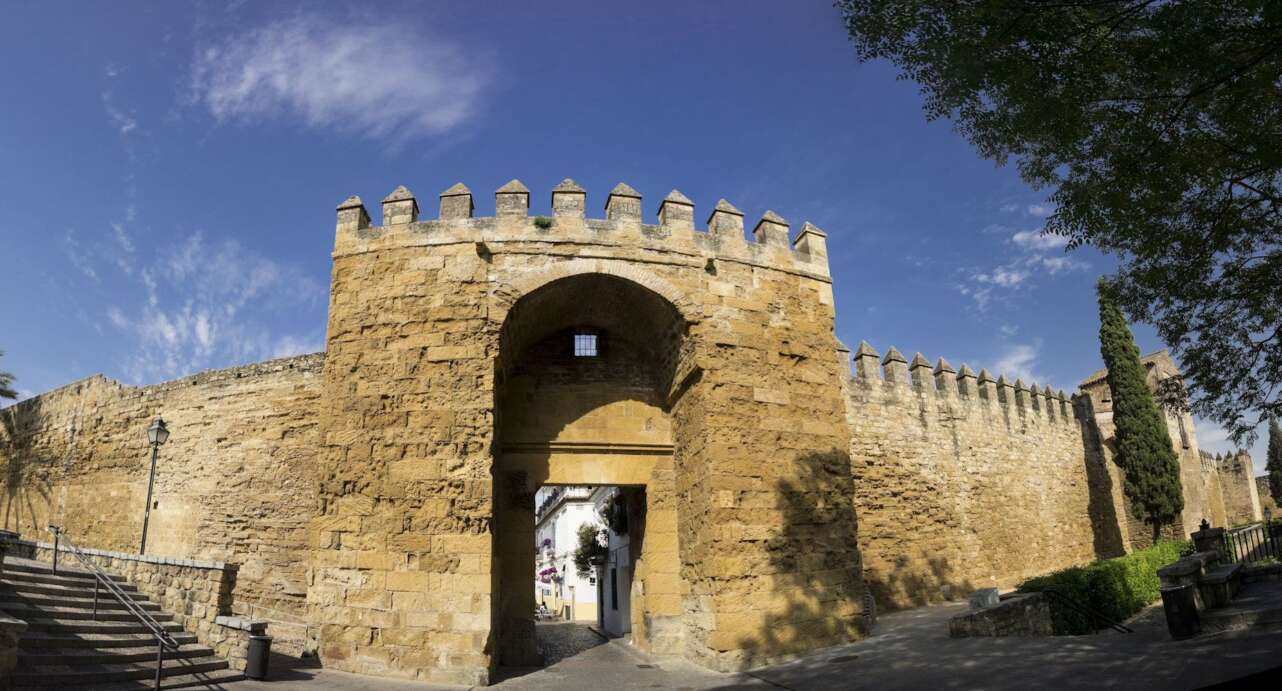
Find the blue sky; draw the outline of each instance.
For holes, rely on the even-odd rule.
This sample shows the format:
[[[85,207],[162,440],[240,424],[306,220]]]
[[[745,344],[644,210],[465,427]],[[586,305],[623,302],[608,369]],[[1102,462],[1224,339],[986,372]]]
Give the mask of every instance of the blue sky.
[[[0,291],[0,362],[27,396],[99,372],[128,383],[152,383],[197,371],[323,349],[335,204],[359,193],[377,216],[377,200],[404,183],[433,211],[437,193],[460,179],[476,193],[478,216],[493,213],[493,190],[515,176],[532,188],[532,213],[547,212],[550,187],[569,176],[587,188],[592,209],[619,180],[642,192],[648,221],[665,193],[676,187],[695,201],[700,221],[722,196],[744,211],[748,227],[769,208],[798,226],[807,220],[828,231],[840,336],[851,348],[864,338],[884,353],[889,345],[1070,390],[1100,364],[1093,284],[1115,261],[1088,248],[1065,254],[1061,243],[1037,234],[1050,208],[1013,171],[980,159],[948,122],[926,122],[917,88],[884,63],[858,64],[834,9],[819,2],[551,3],[527,7],[511,3],[247,3],[14,3],[5,12],[12,30],[0,46],[0,209],[6,291]],[[1218,429],[1198,426],[1204,448],[1228,450]],[[1145,352],[1163,347],[1150,328],[1137,325],[1136,337]]]

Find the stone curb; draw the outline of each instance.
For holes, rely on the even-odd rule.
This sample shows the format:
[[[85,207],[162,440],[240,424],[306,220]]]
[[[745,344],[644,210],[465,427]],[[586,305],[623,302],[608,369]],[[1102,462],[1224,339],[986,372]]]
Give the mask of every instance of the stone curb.
[[[81,548],[81,551],[87,555],[162,565],[228,571],[236,571],[240,568],[238,564],[209,560],[182,559],[169,557],[161,557],[87,548]],[[54,550],[54,543],[38,541],[33,543],[38,548]],[[70,549],[59,544],[58,552],[63,553],[71,553]]]

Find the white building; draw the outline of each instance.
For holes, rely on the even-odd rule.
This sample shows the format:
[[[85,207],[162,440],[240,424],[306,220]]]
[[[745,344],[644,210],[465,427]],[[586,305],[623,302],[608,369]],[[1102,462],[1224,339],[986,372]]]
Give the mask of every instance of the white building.
[[[601,631],[612,636],[623,636],[631,632],[630,600],[633,562],[630,552],[630,537],[627,533],[620,535],[608,529],[608,553],[604,564],[598,567],[596,598],[601,604],[597,620]],[[597,516],[606,515],[614,503],[624,501],[625,494],[618,487],[595,487],[590,494],[594,512]]]
[[[579,577],[572,558],[578,546],[578,529],[585,523],[596,525],[600,524],[591,496],[593,488],[569,486],[543,486],[535,495],[536,524],[535,599],[560,619],[594,622],[598,621],[597,598],[597,574]]]

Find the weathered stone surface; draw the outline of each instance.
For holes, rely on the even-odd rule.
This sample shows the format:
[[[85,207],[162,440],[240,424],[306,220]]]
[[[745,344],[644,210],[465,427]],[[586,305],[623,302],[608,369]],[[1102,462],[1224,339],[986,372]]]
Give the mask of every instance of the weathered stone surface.
[[[1260,503],[1262,515],[1268,515],[1274,518],[1282,518],[1282,509],[1274,500],[1271,494],[1267,475],[1255,478],[1256,488],[1256,493]]]
[[[1230,526],[1260,521],[1263,517],[1263,502],[1256,485],[1254,466],[1250,455],[1243,451],[1239,451],[1220,460],[1217,468],[1223,500],[1225,516],[1223,525]]]
[[[969,599],[969,603],[972,610],[978,610],[991,608],[1000,604],[999,592],[997,588],[980,588],[972,593]]]
[[[1029,637],[1054,635],[1049,603],[1041,593],[1013,595],[994,606],[956,616],[949,621],[949,633],[952,638],[1022,636]]]
[[[850,380],[848,409],[855,500],[860,516],[859,538],[865,578],[880,607],[905,607],[965,596],[978,588],[1012,586],[1025,578],[1093,559],[1104,548],[1120,553],[1121,542],[1108,543],[1106,523],[1097,537],[1092,515],[1101,496],[1107,504],[1109,488],[1106,471],[1088,458],[1080,421],[1063,409],[1055,417],[1016,407],[1014,400],[1004,401],[940,388],[924,357],[917,362],[923,384],[909,383],[904,356],[892,347],[885,357],[885,378],[860,375]],[[979,380],[992,382],[985,370]]]
[[[978,377],[964,364],[953,388],[945,362],[936,367],[932,385],[925,356],[914,358],[911,382],[904,357],[892,347],[883,360],[884,379],[877,376],[876,351],[862,343],[855,356],[855,374],[848,387],[855,503],[860,515],[860,547],[868,586],[882,607],[906,607],[960,596],[979,587],[1012,587],[1028,577],[1150,545],[1152,529],[1134,519],[1123,493],[1121,473],[1112,456],[1111,407],[1104,373],[1095,373],[1082,384],[1085,392],[1071,405],[1064,395],[1025,386],[981,369]],[[1222,474],[1214,464],[1192,463],[1200,457],[1188,415],[1168,411],[1168,428],[1181,462],[1186,507],[1182,523],[1164,528],[1163,536],[1184,538],[1192,516],[1207,515],[1213,523],[1223,524]],[[1146,357],[1151,385],[1179,373],[1165,352]]]
[[[172,433],[160,451],[147,548],[149,556],[168,557],[176,564],[198,565],[184,558],[239,564],[235,603],[230,603],[232,613],[270,621],[280,649],[298,651],[310,645],[306,615],[308,576],[307,527],[317,507],[312,468],[320,441],[318,430],[322,356],[317,354],[204,373],[155,386],[128,387],[97,375],[11,406],[0,414],[0,455],[6,463],[14,489],[4,498],[6,525],[28,537],[43,537],[49,522],[62,526],[73,540],[86,547],[137,553],[150,461],[145,428],[158,413],[164,416]]]

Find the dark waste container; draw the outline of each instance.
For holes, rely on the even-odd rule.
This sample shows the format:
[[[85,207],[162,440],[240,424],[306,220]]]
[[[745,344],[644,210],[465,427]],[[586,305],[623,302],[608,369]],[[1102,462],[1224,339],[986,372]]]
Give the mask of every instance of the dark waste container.
[[[1196,586],[1189,584],[1161,587],[1161,594],[1169,632],[1175,640],[1187,639],[1201,632],[1200,619],[1196,605]]]
[[[262,680],[266,678],[268,671],[268,662],[272,638],[265,635],[250,635],[248,645],[246,667],[244,673],[247,678],[258,680]]]

